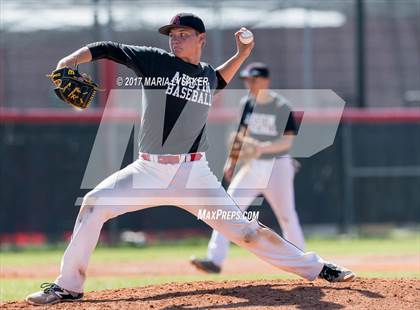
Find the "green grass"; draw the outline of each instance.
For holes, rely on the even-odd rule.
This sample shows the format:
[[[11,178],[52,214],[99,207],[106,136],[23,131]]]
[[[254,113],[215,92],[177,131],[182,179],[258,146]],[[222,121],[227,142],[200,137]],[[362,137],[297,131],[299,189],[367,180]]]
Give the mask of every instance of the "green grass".
[[[401,239],[344,239],[340,240],[332,239],[310,239],[307,243],[307,250],[316,252],[322,256],[337,255],[386,255],[395,254],[402,255],[419,254],[419,239],[415,237]],[[174,257],[189,257],[193,254],[203,255],[206,253],[207,239],[198,239],[198,240],[167,243],[149,246],[141,248],[129,247],[103,247],[99,246],[95,251],[92,257],[92,261],[97,262],[110,262],[117,261],[121,262],[160,261],[164,261]],[[0,261],[1,266],[19,266],[55,264],[59,263],[64,250],[64,246],[42,249],[26,249],[15,251],[2,251]],[[249,252],[236,246],[232,246],[229,253],[229,257],[236,257],[253,256]]]
[[[179,242],[154,245],[142,248],[124,247],[98,247],[92,257],[91,263],[100,263],[131,262],[141,264],[151,261],[169,262],[175,258],[183,258],[187,259],[193,254],[200,256],[206,253],[207,239],[196,239]],[[323,257],[352,255],[353,256],[385,255],[390,256],[419,255],[419,237],[412,237],[401,239],[382,239],[318,240],[308,240],[307,250],[315,251]],[[257,274],[253,273],[237,275],[206,275],[202,274],[190,275],[181,275],[153,276],[135,275],[128,277],[89,277],[86,283],[86,291],[126,287],[135,287],[172,282],[183,282],[207,280],[221,281],[226,280],[244,280],[290,278],[296,278],[291,275],[279,272],[271,274]],[[59,264],[64,247],[42,249],[28,249],[16,251],[2,251],[0,258],[0,268],[11,267],[39,266],[53,264]],[[0,301],[23,299],[28,292],[38,290],[41,282],[46,279],[30,278],[32,279],[1,279],[0,284]],[[358,275],[365,277],[415,277],[420,278],[420,270],[413,270],[413,272],[362,272]],[[253,255],[248,252],[233,245],[228,256],[234,258],[245,258]]]

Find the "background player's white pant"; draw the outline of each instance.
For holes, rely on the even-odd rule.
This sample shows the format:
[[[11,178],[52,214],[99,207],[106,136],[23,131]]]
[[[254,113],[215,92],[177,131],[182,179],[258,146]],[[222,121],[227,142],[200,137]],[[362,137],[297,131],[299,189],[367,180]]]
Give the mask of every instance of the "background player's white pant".
[[[246,211],[256,196],[263,194],[271,206],[282,229],[283,237],[304,251],[305,247],[304,237],[295,208],[294,189],[294,175],[295,173],[291,156],[287,156],[270,160],[253,160],[248,164],[241,168],[232,181],[228,191],[229,195],[233,198],[239,208]],[[217,265],[221,266],[228,253],[230,241],[214,229],[208,247],[207,258]]]
[[[200,209],[231,211],[237,212],[238,208],[227,194],[209,168],[206,160],[195,161],[178,164],[161,164],[142,160],[138,160],[104,180],[93,190],[85,196],[75,224],[71,241],[62,257],[60,274],[54,283],[68,290],[82,293],[89,259],[97,243],[102,226],[108,220],[124,213],[161,205],[176,205],[197,216]],[[314,253],[305,253],[256,221],[235,218],[230,220],[212,219],[204,220],[208,225],[222,233],[232,241],[247,249],[267,262],[286,271],[295,273],[309,280],[314,280],[318,275],[323,267],[324,261]]]

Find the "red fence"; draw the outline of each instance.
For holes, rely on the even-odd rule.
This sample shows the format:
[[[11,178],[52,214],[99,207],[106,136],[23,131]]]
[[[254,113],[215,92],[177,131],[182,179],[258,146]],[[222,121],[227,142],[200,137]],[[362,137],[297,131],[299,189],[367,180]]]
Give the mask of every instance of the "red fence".
[[[0,108],[0,122],[19,123],[99,123],[102,117],[103,109],[99,108],[93,108],[85,111],[81,111],[73,109],[57,109],[35,108],[18,109],[16,108]],[[389,122],[420,122],[420,107],[418,108],[385,108],[363,109],[351,108],[345,109],[341,118],[343,122],[362,122],[366,123]],[[212,109],[209,115],[209,123],[224,123],[235,120],[239,114],[236,108],[228,108],[219,107]],[[138,118],[138,112],[131,110],[116,110],[113,114],[112,120],[121,121],[132,121]],[[331,117],[336,116],[337,112],[328,110],[328,112],[317,112],[313,113],[314,119],[327,120]],[[301,111],[296,113],[298,117],[302,115]]]

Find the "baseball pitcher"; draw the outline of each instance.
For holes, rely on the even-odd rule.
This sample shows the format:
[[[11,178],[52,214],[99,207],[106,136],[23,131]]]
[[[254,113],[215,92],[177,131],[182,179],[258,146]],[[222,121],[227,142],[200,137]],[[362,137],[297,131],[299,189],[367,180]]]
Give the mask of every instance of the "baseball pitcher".
[[[211,210],[220,209],[224,212],[238,212],[239,208],[225,190],[210,169],[206,160],[206,152],[208,145],[206,134],[206,123],[214,90],[224,88],[250,54],[255,43],[243,44],[239,39],[242,30],[235,33],[237,50],[231,58],[215,69],[200,59],[206,39],[204,22],[196,15],[189,13],[181,13],[173,17],[170,23],[160,28],[158,32],[169,37],[170,52],[155,47],[135,46],[111,42],[98,42],[87,45],[59,61],[57,69],[106,58],[126,66],[134,71],[137,76],[146,78],[160,77],[164,84],[144,84],[145,101],[142,108],[139,138],[139,156],[136,161],[105,179],[85,196],[75,223],[71,240],[62,258],[59,275],[53,283],[43,283],[41,291],[29,295],[26,300],[32,304],[43,305],[82,298],[89,259],[96,246],[103,223],[122,214],[160,205],[177,205],[196,216],[204,208]],[[306,253],[285,240],[256,220],[250,221],[240,216],[230,219],[207,218],[206,223],[232,241],[245,248],[272,265],[310,280],[320,277],[332,282],[352,280],[355,275],[350,271],[325,261],[314,253]],[[155,91],[161,91],[162,96],[155,96]]]

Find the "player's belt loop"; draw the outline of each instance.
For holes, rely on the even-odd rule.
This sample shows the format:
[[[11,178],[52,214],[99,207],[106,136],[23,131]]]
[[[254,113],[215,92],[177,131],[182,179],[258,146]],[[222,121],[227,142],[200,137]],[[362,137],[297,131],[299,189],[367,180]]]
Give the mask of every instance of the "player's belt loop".
[[[138,155],[140,155],[139,157],[145,160],[150,161],[151,161],[151,157],[150,154],[145,153],[141,153]]]
[[[194,161],[199,160],[204,156],[200,153],[192,153],[187,155],[185,161]]]

